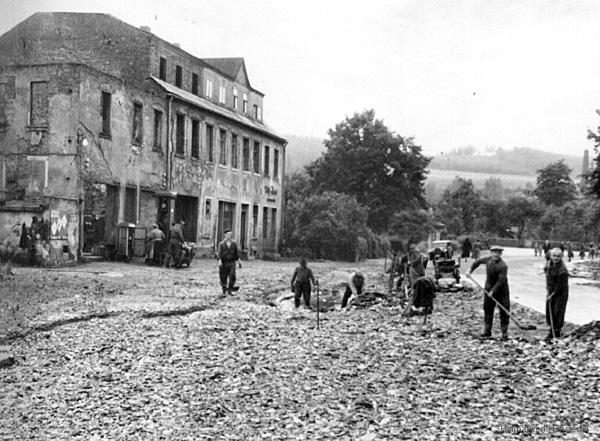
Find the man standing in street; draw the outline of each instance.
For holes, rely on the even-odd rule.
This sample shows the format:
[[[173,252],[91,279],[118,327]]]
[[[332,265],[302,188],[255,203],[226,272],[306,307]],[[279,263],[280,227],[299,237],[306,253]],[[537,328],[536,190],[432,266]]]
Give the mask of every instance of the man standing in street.
[[[232,295],[233,291],[237,291],[238,287],[235,287],[236,275],[236,261],[238,265],[241,269],[241,263],[238,248],[236,243],[232,238],[232,233],[230,229],[226,229],[224,232],[224,239],[219,243],[218,250],[219,271],[220,281],[222,288],[223,295],[227,294]]]
[[[484,329],[482,335],[485,338],[491,337],[494,311],[496,304],[493,298],[508,311],[510,310],[510,303],[509,288],[507,276],[507,266],[501,257],[504,249],[494,244],[490,249],[491,255],[476,260],[472,265],[466,276],[470,277],[471,273],[481,264],[486,264],[486,278],[483,308],[484,312]],[[500,323],[503,341],[508,338],[508,330],[509,318],[508,314],[499,307],[500,319]]]
[[[291,281],[291,288],[295,295],[294,299],[296,308],[299,308],[301,302],[301,298],[303,297],[306,308],[310,309],[311,291],[312,291],[311,282],[313,287],[317,283],[314,277],[312,270],[307,266],[307,262],[305,258],[300,259],[300,266],[295,269]]]
[[[181,246],[184,241],[183,231],[183,227],[185,223],[182,218],[178,223],[171,227],[169,234],[168,253],[169,255],[166,262],[166,267],[170,267],[170,259],[172,258],[176,269],[181,267]]]
[[[550,260],[546,268],[546,284],[547,290],[546,313],[546,322],[551,327],[545,341],[550,341],[561,336],[561,329],[564,323],[564,318],[568,297],[568,271],[563,261],[563,252],[558,248],[554,248],[549,251]]]

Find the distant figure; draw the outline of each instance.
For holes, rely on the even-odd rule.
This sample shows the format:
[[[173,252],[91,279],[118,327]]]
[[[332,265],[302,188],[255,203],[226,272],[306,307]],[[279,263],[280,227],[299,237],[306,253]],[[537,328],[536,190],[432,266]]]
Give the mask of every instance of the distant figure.
[[[585,259],[585,246],[582,244],[580,247],[579,255],[580,259]]]
[[[549,241],[550,240],[545,240],[543,247],[544,256],[548,256],[547,255],[549,251],[552,247]]]
[[[564,323],[564,318],[568,297],[568,279],[569,275],[566,267],[563,261],[563,252],[558,248],[553,248],[550,252],[550,260],[546,270],[546,285],[547,291],[546,314],[546,320],[550,328],[549,332],[546,338],[547,341],[560,337],[561,333],[561,329]]]
[[[347,308],[349,299],[353,295],[362,295],[363,289],[365,283],[365,279],[362,273],[358,271],[353,271],[350,273],[343,273],[338,271],[334,271],[334,274],[337,275],[344,274],[345,280],[340,281],[340,285],[345,286],[345,291],[343,296],[341,305],[342,309]]]
[[[170,267],[170,261],[172,258],[175,268],[181,268],[181,246],[184,241],[183,230],[183,226],[185,225],[185,221],[182,218],[179,222],[172,226],[169,232],[168,249],[168,255],[166,261],[166,267]]]
[[[224,231],[224,238],[221,242],[218,247],[219,273],[223,296],[227,294],[232,295],[233,291],[236,291],[240,288],[235,286],[236,278],[236,261],[240,269],[241,267],[241,262],[237,244],[232,238],[232,232],[229,228]]]
[[[534,250],[534,256],[537,257],[538,255],[538,245],[536,241],[534,241],[532,246]]]
[[[479,259],[481,254],[482,246],[482,245],[479,239],[477,239],[475,243],[474,245],[473,243],[472,258],[475,260]]]
[[[567,244],[567,249],[568,263],[569,261],[570,263],[574,256],[573,247],[570,241],[568,241]]]
[[[465,259],[466,262],[471,254],[472,249],[472,245],[469,238],[467,237],[464,241],[462,245],[462,252],[461,257]]]
[[[596,248],[593,242],[591,244],[590,242],[589,257],[590,259],[594,259],[596,255]]]
[[[314,287],[317,283],[314,277],[312,270],[308,268],[306,259],[302,258],[300,261],[300,266],[295,269],[291,281],[291,288],[295,295],[294,299],[296,309],[301,305],[301,297],[303,297],[306,308],[310,308],[311,290],[312,292],[311,281]]]

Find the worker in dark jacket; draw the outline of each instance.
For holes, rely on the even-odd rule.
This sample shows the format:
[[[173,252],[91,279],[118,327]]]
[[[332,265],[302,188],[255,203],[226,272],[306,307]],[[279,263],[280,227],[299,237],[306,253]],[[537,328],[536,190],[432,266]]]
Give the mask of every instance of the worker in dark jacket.
[[[240,269],[241,267],[241,262],[237,244],[232,238],[232,234],[231,230],[227,229],[224,232],[224,238],[220,243],[218,247],[219,273],[223,295],[227,294],[232,295],[233,291],[236,291],[240,288],[235,286],[236,276],[236,261]]]
[[[561,329],[564,323],[564,318],[568,297],[568,271],[563,261],[563,253],[560,248],[553,248],[549,253],[550,260],[545,270],[546,274],[547,301],[546,304],[546,320],[550,328],[549,332],[546,338],[547,341],[560,337],[561,333]]]
[[[300,306],[302,296],[306,307],[310,309],[311,290],[312,292],[311,281],[313,286],[317,284],[311,269],[307,267],[307,261],[303,257],[300,261],[300,266],[295,269],[291,281],[291,288],[295,295],[294,299],[296,309]]]
[[[485,291],[483,307],[484,313],[484,329],[482,335],[483,338],[491,337],[494,311],[496,305],[493,299],[488,296],[490,295],[508,311],[510,310],[510,303],[509,288],[507,276],[507,265],[501,258],[503,250],[500,246],[495,245],[490,248],[491,255],[476,260],[472,265],[466,276],[470,277],[471,272],[475,270],[479,265],[486,264],[486,274]],[[508,338],[508,330],[509,318],[508,314],[499,308],[502,339],[505,340]]]
[[[168,237],[168,255],[166,261],[166,267],[170,267],[170,261],[172,258],[175,268],[181,268],[181,248],[182,244],[185,240],[183,234],[183,227],[185,222],[182,218],[179,222],[172,226],[169,232]]]

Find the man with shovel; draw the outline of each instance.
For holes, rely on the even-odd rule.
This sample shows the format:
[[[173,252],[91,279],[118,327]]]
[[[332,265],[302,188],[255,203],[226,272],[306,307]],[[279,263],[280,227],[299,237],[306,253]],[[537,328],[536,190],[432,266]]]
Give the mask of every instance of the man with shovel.
[[[466,277],[470,278],[471,274],[479,265],[486,264],[486,276],[484,301],[483,305],[484,315],[484,329],[481,336],[485,338],[491,337],[494,312],[495,308],[497,302],[505,308],[499,308],[502,340],[508,339],[508,331],[510,302],[509,289],[507,275],[507,266],[501,257],[504,249],[494,244],[490,249],[492,255],[483,257],[474,261],[470,269],[466,274]]]
[[[563,261],[563,251],[559,248],[554,248],[549,251],[549,261],[545,269],[546,273],[547,298],[546,307],[546,322],[551,327],[545,341],[550,341],[561,336],[561,329],[564,323],[564,318],[568,297],[568,271]]]

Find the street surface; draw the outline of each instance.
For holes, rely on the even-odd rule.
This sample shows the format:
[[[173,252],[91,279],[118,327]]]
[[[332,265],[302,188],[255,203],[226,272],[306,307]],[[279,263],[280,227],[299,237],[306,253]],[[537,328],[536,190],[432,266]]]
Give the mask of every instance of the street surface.
[[[532,249],[522,248],[508,248],[503,251],[503,258],[508,266],[508,278],[510,287],[511,301],[533,309],[544,314],[546,298],[545,279],[543,268],[546,260],[542,257],[535,257]],[[600,287],[590,284],[590,280],[574,277],[570,277],[569,282],[569,299],[565,317],[566,321],[579,325],[585,324],[595,320],[600,320]],[[485,268],[481,266],[472,275],[474,279],[483,284],[485,280]],[[469,269],[474,259],[461,262],[461,275]],[[567,262],[567,268],[572,269],[572,263],[580,260],[577,258],[570,263]]]

